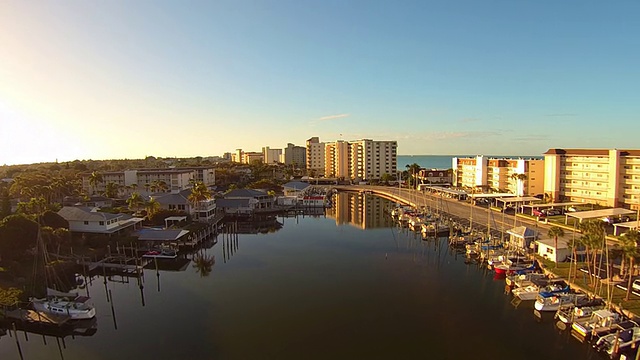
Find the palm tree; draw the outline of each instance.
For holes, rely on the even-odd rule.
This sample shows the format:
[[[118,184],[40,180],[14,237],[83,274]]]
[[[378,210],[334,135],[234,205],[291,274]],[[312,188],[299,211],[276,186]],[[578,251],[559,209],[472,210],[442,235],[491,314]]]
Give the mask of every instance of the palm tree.
[[[590,220],[579,223],[579,229],[581,230],[582,234],[579,241],[585,246],[587,266],[589,269],[590,274],[595,275],[597,262],[597,253],[603,248],[604,234],[604,226],[602,221],[594,220]],[[592,275],[591,279],[594,283],[596,278]],[[591,262],[589,255],[591,250]]]
[[[558,237],[562,237],[564,236],[564,232],[562,228],[557,226],[552,226],[548,231],[548,236],[554,238],[554,243],[556,258],[556,267],[558,259],[557,257],[558,247]]]
[[[94,195],[95,194],[97,185],[98,184],[103,182],[103,177],[101,173],[94,171],[90,174],[89,179],[89,183],[93,190]]]
[[[413,181],[412,179],[412,184],[415,188],[416,187],[417,181],[417,175],[422,168],[419,164],[415,163],[411,164],[407,164],[406,167],[408,173],[411,174]]]
[[[160,210],[161,206],[159,202],[156,199],[152,198],[145,205],[145,209],[147,213],[148,218],[150,218]]]
[[[211,193],[205,184],[201,182],[194,182],[193,185],[191,194],[188,197],[188,201],[191,203],[197,218],[198,218],[198,212],[196,207],[199,202],[210,199],[212,197]]]
[[[116,198],[118,195],[119,189],[119,185],[113,182],[110,182],[105,185],[105,190],[103,193],[104,196],[110,198]]]
[[[640,235],[637,230],[631,229],[620,237],[620,243],[621,249],[623,253],[623,258],[627,258],[629,261],[629,271],[627,288],[627,292],[624,300],[628,301],[630,296],[632,279],[634,272],[634,260],[640,253],[638,249],[638,240],[640,240]]]
[[[129,198],[126,201],[129,207],[129,209],[137,211],[139,210],[140,206],[144,204],[144,200],[142,196],[137,192],[133,192]]]
[[[169,188],[168,184],[164,181],[160,180],[162,181],[158,181],[156,185],[158,191],[161,192],[166,192]]]
[[[524,182],[527,178],[526,174],[513,173],[510,177],[516,182],[515,193],[519,196],[523,196],[524,194]]]

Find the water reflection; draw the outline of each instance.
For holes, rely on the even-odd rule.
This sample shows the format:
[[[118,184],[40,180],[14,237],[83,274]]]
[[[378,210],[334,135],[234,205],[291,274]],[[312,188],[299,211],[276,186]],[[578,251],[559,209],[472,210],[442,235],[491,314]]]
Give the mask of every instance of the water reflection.
[[[375,195],[355,192],[341,192],[334,194],[332,201],[332,206],[327,212],[327,216],[335,219],[337,225],[348,224],[362,229],[385,228],[393,225],[392,219],[388,216],[386,211],[391,205],[389,201]]]
[[[193,261],[193,266],[198,274],[202,277],[206,277],[210,275],[212,271],[213,267],[215,263],[215,258],[213,255],[209,255],[205,253],[199,253],[194,256]]]

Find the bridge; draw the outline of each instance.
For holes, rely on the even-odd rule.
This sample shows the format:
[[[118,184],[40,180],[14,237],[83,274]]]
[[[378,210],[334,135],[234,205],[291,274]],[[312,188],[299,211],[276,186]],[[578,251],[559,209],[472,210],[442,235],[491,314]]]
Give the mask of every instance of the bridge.
[[[369,192],[396,202],[418,208],[427,208],[448,214],[451,219],[464,226],[468,226],[472,223],[474,229],[480,232],[486,232],[490,227],[493,236],[503,236],[507,230],[523,225],[535,229],[544,239],[547,235],[548,229],[552,226],[518,213],[512,215],[473,205],[469,203],[452,198],[446,197],[441,193],[435,194],[412,189],[383,186],[359,185],[332,185],[331,188],[342,191]],[[565,228],[571,232],[573,229]]]

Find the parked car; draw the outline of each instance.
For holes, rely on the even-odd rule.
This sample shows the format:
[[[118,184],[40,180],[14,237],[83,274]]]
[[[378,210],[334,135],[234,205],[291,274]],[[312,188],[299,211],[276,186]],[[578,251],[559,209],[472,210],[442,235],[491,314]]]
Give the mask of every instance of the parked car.
[[[631,219],[627,216],[619,217],[609,217],[611,216],[602,218],[602,221],[607,222],[605,223],[611,224],[630,221],[629,220]]]
[[[550,209],[546,209],[542,211],[545,215],[550,216],[561,215],[563,214],[562,210],[558,209],[552,208]]]
[[[540,217],[544,217],[547,215],[544,212],[538,209],[533,209],[532,214],[535,216]]]

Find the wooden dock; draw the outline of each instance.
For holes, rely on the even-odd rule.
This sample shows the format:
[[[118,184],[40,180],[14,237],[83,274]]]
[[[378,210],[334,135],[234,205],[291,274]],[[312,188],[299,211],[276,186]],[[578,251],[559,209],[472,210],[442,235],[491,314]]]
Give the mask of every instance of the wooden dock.
[[[51,325],[60,326],[65,324],[71,317],[66,316],[51,314],[43,312],[33,310],[25,309],[17,309],[15,310],[10,310],[5,312],[5,317],[10,320],[17,320],[26,323],[47,325]]]
[[[119,256],[110,256],[96,262],[84,262],[83,264],[87,269],[90,272],[94,270],[100,269],[119,272],[124,273],[129,273],[134,274],[142,270],[146,262],[142,261],[138,261],[134,258],[125,257]]]

